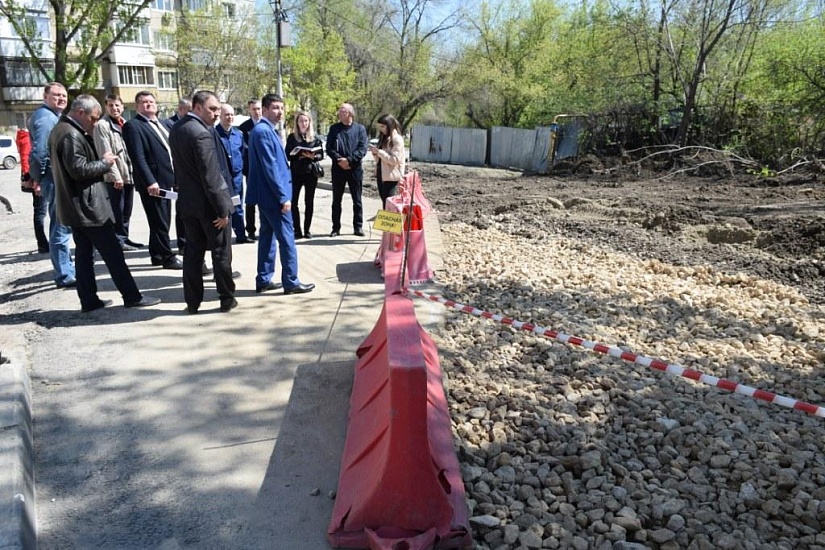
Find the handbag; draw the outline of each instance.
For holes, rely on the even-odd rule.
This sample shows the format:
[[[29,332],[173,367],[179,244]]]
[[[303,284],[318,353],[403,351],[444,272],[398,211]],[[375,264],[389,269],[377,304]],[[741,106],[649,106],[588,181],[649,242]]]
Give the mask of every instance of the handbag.
[[[311,172],[315,177],[320,178],[324,177],[324,168],[319,162],[315,161],[316,162],[312,162],[310,168]]]

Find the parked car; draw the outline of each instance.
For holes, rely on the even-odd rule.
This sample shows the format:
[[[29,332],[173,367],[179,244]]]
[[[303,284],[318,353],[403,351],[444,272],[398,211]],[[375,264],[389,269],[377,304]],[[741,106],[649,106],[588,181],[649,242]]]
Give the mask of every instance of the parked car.
[[[12,137],[6,136],[0,136],[0,160],[4,168],[10,170],[16,168],[20,161],[20,157],[18,151],[15,141]]]

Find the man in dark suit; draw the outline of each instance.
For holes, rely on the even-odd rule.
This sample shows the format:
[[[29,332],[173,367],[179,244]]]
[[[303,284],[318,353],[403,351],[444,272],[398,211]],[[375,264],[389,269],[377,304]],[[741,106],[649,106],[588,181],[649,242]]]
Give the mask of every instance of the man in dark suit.
[[[220,113],[221,104],[213,92],[199,91],[192,97],[192,110],[175,124],[170,134],[170,146],[175,169],[175,180],[179,192],[178,207],[188,238],[183,261],[183,274],[184,296],[189,313],[197,313],[204,296],[202,267],[206,249],[211,250],[216,285],[220,300],[220,310],[226,313],[238,305],[234,295],[235,287],[231,265],[231,240],[230,215],[234,210],[229,186],[221,172],[218,155],[226,153],[217,150],[213,127]]]
[[[135,97],[137,115],[123,126],[123,135],[126,147],[133,164],[134,183],[140,195],[150,230],[149,249],[152,265],[160,265],[167,269],[182,269],[183,265],[172,250],[169,236],[172,206],[170,200],[162,198],[162,191],[172,190],[175,186],[174,173],[168,141],[168,132],[157,119],[157,106],[153,93],[141,90]],[[179,217],[175,216],[178,241],[178,248],[183,250],[185,242],[185,231]]]
[[[243,122],[239,128],[243,135],[243,175],[247,180],[247,188],[248,182],[249,169],[248,156],[249,134],[262,117],[262,109],[261,102],[255,98],[248,101],[248,113],[250,118]],[[247,239],[251,241],[257,240],[256,231],[256,206],[247,199],[245,205],[246,225]]]
[[[178,103],[177,110],[175,114],[168,118],[160,121],[169,132],[172,128],[177,121],[186,116],[192,109],[192,103],[189,99],[181,98]]]

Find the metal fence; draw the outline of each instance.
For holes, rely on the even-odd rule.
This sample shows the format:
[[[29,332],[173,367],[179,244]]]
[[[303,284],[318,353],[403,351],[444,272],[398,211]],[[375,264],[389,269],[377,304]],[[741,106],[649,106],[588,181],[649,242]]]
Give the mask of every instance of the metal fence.
[[[548,127],[541,127],[531,130],[502,127],[494,127],[489,130],[417,125],[413,127],[411,134],[410,158],[417,161],[476,166],[487,165],[502,168],[510,168],[539,173],[548,173],[556,160],[578,156],[578,136],[583,127],[581,124],[560,125],[554,124]]]

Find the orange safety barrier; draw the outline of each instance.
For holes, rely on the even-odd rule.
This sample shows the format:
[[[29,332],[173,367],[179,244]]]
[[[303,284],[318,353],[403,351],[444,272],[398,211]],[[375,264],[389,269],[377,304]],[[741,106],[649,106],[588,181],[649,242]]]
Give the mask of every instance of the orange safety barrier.
[[[453,446],[450,417],[442,384],[439,360],[435,344],[417,321],[412,300],[399,292],[401,252],[385,252],[385,262],[395,275],[387,277],[384,304],[378,322],[358,350],[346,443],[341,463],[338,491],[327,536],[334,547],[371,548],[375,550],[467,548],[471,543],[465,492],[458,461]]]

